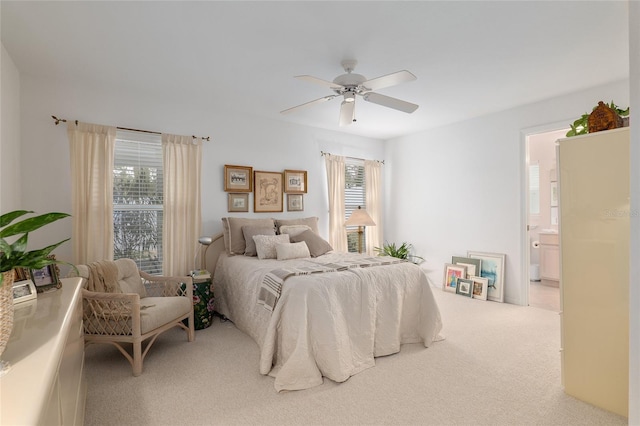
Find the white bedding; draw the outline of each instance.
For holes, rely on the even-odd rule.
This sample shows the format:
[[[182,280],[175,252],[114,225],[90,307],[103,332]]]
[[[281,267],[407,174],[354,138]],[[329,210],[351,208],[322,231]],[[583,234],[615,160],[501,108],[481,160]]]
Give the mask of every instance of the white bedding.
[[[216,310],[231,319],[239,329],[247,333],[257,342],[261,352],[260,373],[275,377],[275,390],[296,390],[309,388],[321,384],[323,376],[340,383],[364,369],[374,366],[374,357],[398,353],[401,344],[422,342],[426,347],[438,339],[442,325],[439,311],[424,272],[416,265],[406,262],[397,264],[289,277],[284,283],[281,296],[272,314],[257,303],[258,293],[264,274],[285,264],[298,267],[314,263],[329,263],[360,255],[332,252],[316,258],[281,261],[243,256],[220,255],[214,277],[216,301]]]

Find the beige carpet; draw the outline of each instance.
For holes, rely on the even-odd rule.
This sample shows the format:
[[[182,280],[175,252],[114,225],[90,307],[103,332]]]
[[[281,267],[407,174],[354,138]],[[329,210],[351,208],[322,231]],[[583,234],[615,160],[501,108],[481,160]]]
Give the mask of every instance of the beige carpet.
[[[216,321],[211,328],[196,331],[196,342],[187,343],[184,331],[172,330],[160,337],[145,359],[143,375],[133,378],[129,365],[116,349],[105,345],[94,345],[87,348],[86,359],[88,389],[85,424],[90,425],[221,425],[308,424],[485,425],[622,425],[627,423],[626,419],[564,395],[560,384],[559,317],[557,312],[533,307],[524,307],[475,300],[434,289],[442,314],[447,339],[426,348],[416,344],[404,345],[400,353],[377,359],[376,366],[352,377],[344,383],[336,383],[326,379],[323,385],[303,391],[275,393],[273,379],[258,373],[258,349],[255,343],[231,324]]]

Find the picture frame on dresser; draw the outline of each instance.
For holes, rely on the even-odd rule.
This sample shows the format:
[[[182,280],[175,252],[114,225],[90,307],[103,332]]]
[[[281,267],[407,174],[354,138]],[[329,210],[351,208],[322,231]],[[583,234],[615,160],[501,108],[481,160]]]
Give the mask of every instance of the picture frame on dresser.
[[[29,279],[34,283],[37,293],[41,293],[55,290],[61,288],[61,282],[59,277],[60,273],[59,268],[57,264],[51,264],[39,269],[29,269]],[[50,255],[49,258],[55,261],[55,255]]]
[[[289,193],[298,194],[307,193],[307,171],[299,170],[284,170],[284,192]]]
[[[497,253],[473,251],[467,251],[467,257],[481,260],[481,269],[480,276],[483,277],[488,278],[488,286],[487,299],[493,301],[504,303],[504,279],[505,271],[506,255],[501,253]]]
[[[228,165],[224,165],[224,192],[253,192],[253,168],[249,166]]]
[[[13,304],[18,304],[30,300],[37,298],[37,293],[36,288],[32,280],[23,280],[21,281],[14,281],[12,291],[13,289]]]
[[[283,172],[258,171],[254,171],[254,213],[269,212],[283,212]]]

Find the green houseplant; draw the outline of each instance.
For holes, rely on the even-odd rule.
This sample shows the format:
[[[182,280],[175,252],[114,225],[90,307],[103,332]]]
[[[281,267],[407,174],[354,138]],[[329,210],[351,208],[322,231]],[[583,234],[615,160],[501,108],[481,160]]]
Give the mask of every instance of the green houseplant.
[[[382,248],[374,247],[374,251],[378,253],[379,256],[389,256],[397,258],[411,261],[413,263],[418,264],[424,261],[424,258],[416,255],[412,255],[411,252],[413,248],[411,244],[404,242],[399,246],[394,243],[385,242]]]
[[[63,213],[48,213],[23,219],[14,223],[14,220],[35,212],[24,210],[17,210],[0,215],[0,288],[4,282],[4,273],[19,267],[31,269],[39,269],[51,264],[66,264],[66,262],[56,260],[49,257],[50,253],[56,248],[70,239],[64,240],[52,245],[39,249],[27,251],[28,237],[29,233],[51,223],[69,216],[69,214]],[[9,243],[5,238],[18,236],[14,243]]]
[[[586,134],[588,133],[588,120],[590,113],[584,113],[581,117],[576,120],[570,125],[570,129],[566,135],[568,137]],[[611,103],[607,105],[612,109],[617,112],[620,117],[627,117],[629,114],[629,107],[624,110],[620,108],[611,101]],[[593,107],[592,111],[596,109],[598,105]]]

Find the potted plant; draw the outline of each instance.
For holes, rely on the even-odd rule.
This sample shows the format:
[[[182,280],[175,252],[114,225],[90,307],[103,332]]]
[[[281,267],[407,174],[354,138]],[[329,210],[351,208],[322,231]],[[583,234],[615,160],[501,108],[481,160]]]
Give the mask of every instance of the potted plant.
[[[5,272],[10,272],[19,267],[31,269],[39,269],[51,264],[58,263],[63,264],[64,262],[49,258],[50,253],[56,248],[70,239],[64,240],[41,249],[27,251],[28,236],[30,232],[34,231],[46,225],[69,216],[69,214],[63,213],[48,213],[33,217],[27,218],[12,224],[17,219],[34,211],[18,210],[3,214],[0,218],[0,273],[0,286],[4,286]],[[5,238],[20,235],[12,244],[8,243]]]
[[[570,129],[566,135],[568,137],[586,134],[589,133],[588,127],[588,123],[589,113],[585,113],[571,124],[570,125]],[[624,110],[620,108],[612,102],[607,106],[614,110],[619,116],[624,118],[629,116],[629,107]],[[597,105],[593,107],[592,111],[596,109],[599,106]]]
[[[27,246],[29,233],[53,222],[69,216],[65,213],[49,213],[27,218],[14,223],[15,220],[33,212],[24,210],[18,210],[3,214],[0,218],[0,354],[4,351],[10,335],[13,323],[13,294],[14,268],[39,269],[55,263],[66,263],[49,257],[50,253],[57,247],[68,240],[64,240],[52,245],[39,249],[27,251]],[[18,237],[10,244],[6,239],[8,237]]]
[[[404,242],[399,246],[397,248],[395,243],[389,243],[385,242],[382,248],[374,247],[374,251],[376,251],[379,256],[389,256],[397,258],[411,261],[413,263],[418,264],[423,262],[424,258],[416,255],[412,255],[411,252],[413,250],[413,246],[411,244]]]

